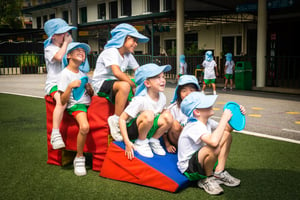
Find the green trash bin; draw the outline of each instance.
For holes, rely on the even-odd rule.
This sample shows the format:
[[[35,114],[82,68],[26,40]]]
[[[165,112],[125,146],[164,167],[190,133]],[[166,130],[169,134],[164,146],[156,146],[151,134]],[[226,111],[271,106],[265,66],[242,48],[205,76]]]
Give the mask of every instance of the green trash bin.
[[[235,87],[236,89],[245,90],[251,90],[252,88],[252,66],[250,62],[248,61],[237,61],[235,67]]]

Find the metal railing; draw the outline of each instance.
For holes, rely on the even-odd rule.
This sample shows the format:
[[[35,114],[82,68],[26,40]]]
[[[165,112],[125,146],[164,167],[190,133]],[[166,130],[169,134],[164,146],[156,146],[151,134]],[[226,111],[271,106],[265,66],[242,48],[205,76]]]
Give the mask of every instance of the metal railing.
[[[300,88],[300,56],[277,56],[275,57],[266,57],[266,86],[292,88]],[[0,75],[17,74],[29,74],[46,73],[44,54],[33,54],[28,53],[24,54],[0,54]],[[172,70],[164,74],[167,79],[176,79],[176,56],[162,56],[140,55],[134,55],[140,66],[151,62],[161,65],[171,64]],[[186,61],[188,64],[188,74],[194,74],[195,70],[200,66],[203,61],[203,56],[186,56]],[[254,83],[256,80],[256,57],[251,57],[242,56],[233,58],[235,62],[242,61],[249,61],[252,66],[252,79]],[[217,62],[220,76],[218,77],[224,77],[224,68],[225,60],[215,56],[215,61]],[[91,70],[94,70],[98,56],[98,54],[89,54],[88,58]]]

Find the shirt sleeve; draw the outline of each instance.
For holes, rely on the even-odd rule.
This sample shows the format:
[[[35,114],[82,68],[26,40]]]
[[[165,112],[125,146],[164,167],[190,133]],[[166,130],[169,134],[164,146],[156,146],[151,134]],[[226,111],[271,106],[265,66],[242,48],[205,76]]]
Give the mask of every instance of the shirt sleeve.
[[[136,118],[142,109],[143,107],[143,103],[145,100],[141,97],[143,96],[136,96],[136,98],[135,96],[126,108],[125,108],[124,112],[125,112],[132,118]]]
[[[60,79],[58,82],[58,91],[66,92],[64,91],[67,89],[69,82],[68,78],[66,73],[64,73],[64,69],[61,74]]]
[[[117,51],[119,50],[112,48],[110,49],[109,49],[104,52],[103,51],[103,55],[101,55],[103,59],[104,66],[106,67],[110,67],[112,65],[116,65],[120,66],[119,56]]]
[[[139,65],[136,60],[134,56],[131,54],[129,54],[128,68],[131,69],[135,69],[139,67]]]

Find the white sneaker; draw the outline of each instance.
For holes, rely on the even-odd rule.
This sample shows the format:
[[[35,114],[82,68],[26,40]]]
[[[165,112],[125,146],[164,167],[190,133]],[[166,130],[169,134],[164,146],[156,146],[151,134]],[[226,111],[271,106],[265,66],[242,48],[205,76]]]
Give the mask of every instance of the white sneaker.
[[[216,95],[216,91],[213,91],[213,95]]]
[[[202,188],[203,189],[209,194],[213,195],[217,195],[223,193],[223,191],[222,186],[221,188],[215,179],[214,176],[210,176],[212,177],[208,177],[204,179],[199,180],[198,183],[198,187]]]
[[[78,176],[83,176],[87,174],[85,166],[85,157],[83,156],[79,157],[75,157],[74,162],[73,160],[74,169],[74,173]]]
[[[108,118],[108,123],[110,130],[111,135],[115,141],[123,141],[123,138],[120,131],[119,124],[119,117],[118,117],[114,115]]]
[[[154,156],[151,149],[149,145],[149,143],[148,139],[145,139],[145,140],[141,142],[137,142],[137,139],[134,144],[135,148],[135,149],[140,155],[145,157],[152,158]]]
[[[51,135],[50,142],[52,146],[53,149],[58,149],[65,148],[65,144],[60,133],[53,133],[52,131]]]
[[[155,141],[151,141],[151,138],[149,144],[152,150],[155,154],[163,156],[167,154],[166,153],[162,146],[161,145],[159,140],[154,142]]]
[[[223,172],[216,174],[218,173],[214,173],[214,176],[216,180],[219,184],[223,184],[230,187],[234,187],[239,186],[241,181],[238,179],[230,175],[227,171],[223,171]]]

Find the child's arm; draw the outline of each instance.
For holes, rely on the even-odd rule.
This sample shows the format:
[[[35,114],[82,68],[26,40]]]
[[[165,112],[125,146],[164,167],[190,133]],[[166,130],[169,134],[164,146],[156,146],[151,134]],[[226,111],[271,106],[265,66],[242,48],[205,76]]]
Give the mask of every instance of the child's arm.
[[[81,82],[81,80],[74,80],[76,81],[72,81],[68,86],[64,92],[59,91],[61,92],[61,101],[62,105],[65,105],[68,101],[69,99],[73,88],[78,87],[80,86]]]
[[[135,93],[135,90],[136,86],[134,82],[127,76],[127,74],[121,71],[118,65],[112,65],[111,68],[114,75],[117,79],[121,81],[125,81],[129,83],[134,93]]]
[[[90,83],[86,83],[85,87],[87,91],[88,95],[92,97],[94,95],[94,91]]]
[[[134,145],[129,139],[127,130],[126,121],[128,120],[129,116],[126,112],[124,112],[120,115],[119,119],[119,123],[120,131],[124,141],[125,145],[125,156],[127,156],[129,160],[132,160],[134,157]]]
[[[61,47],[58,51],[54,56],[53,59],[57,60],[57,61],[61,62],[66,52],[67,48],[70,42],[71,44],[72,40],[72,36],[69,33],[65,33],[64,40],[64,41]]]
[[[218,78],[218,69],[216,64],[215,69],[216,75]]]
[[[206,134],[201,137],[201,140],[207,144],[208,145],[213,147],[217,147],[218,146],[220,142],[222,137],[223,137],[223,134],[228,122],[232,116],[232,114],[230,110],[229,109],[225,109],[222,116],[217,128],[215,130],[212,134]]]

